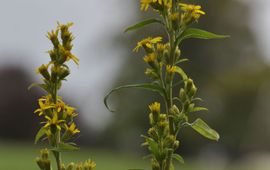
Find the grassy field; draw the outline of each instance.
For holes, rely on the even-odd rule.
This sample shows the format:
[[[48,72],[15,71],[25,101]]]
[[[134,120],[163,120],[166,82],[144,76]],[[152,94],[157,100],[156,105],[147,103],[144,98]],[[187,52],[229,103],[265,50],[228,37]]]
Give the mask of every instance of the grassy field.
[[[141,169],[150,170],[148,161],[143,160],[139,157],[129,154],[123,153],[111,152],[107,150],[100,150],[86,149],[82,148],[81,151],[66,153],[63,156],[65,161],[68,162],[72,161],[77,162],[91,158],[98,164],[96,170],[120,170],[137,169]],[[29,144],[13,143],[15,142],[5,143],[0,143],[0,170],[39,170],[35,163],[35,158],[39,153],[39,147]],[[196,161],[186,160],[186,164],[180,167],[176,167],[175,170],[248,170],[268,170],[269,166],[264,165],[263,167],[260,162],[260,167],[251,165],[244,162],[240,163],[236,165],[217,165],[214,159],[211,164],[211,160],[207,163],[202,164]]]

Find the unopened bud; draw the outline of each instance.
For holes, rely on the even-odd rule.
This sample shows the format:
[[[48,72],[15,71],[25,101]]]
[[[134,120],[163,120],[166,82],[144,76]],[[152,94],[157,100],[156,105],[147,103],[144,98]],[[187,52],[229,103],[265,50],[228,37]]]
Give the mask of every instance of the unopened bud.
[[[59,74],[59,78],[62,80],[66,78],[70,73],[69,69],[64,67],[60,69]]]
[[[48,66],[47,66],[43,64],[38,68],[38,72],[47,80],[51,79],[50,78],[50,75],[48,71]]]
[[[194,85],[193,85],[190,91],[189,90],[189,95],[190,97],[194,97],[195,93],[196,95],[197,89]]]
[[[182,87],[179,92],[179,97],[181,101],[181,102],[185,102],[187,99],[186,93],[184,89]]]
[[[185,87],[187,92],[189,92],[191,89],[193,85],[194,84],[192,79],[188,79],[186,83],[186,87]]]
[[[173,145],[174,150],[178,149],[180,144],[181,143],[177,140],[176,139]]]
[[[175,105],[173,105],[170,109],[170,113],[173,115],[179,115],[180,113],[180,112],[177,106]]]
[[[76,165],[72,162],[67,166],[67,170],[73,170],[73,169],[75,166]]]

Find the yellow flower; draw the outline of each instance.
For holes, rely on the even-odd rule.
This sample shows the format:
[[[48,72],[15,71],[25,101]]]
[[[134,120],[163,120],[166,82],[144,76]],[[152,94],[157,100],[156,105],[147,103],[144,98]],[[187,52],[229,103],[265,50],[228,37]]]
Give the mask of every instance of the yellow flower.
[[[77,129],[75,123],[74,122],[68,127],[65,123],[65,127],[68,132],[73,135],[79,133],[80,131],[81,130]]]
[[[167,73],[171,73],[169,74],[174,73],[175,73],[177,69],[177,67],[175,66],[167,65],[166,68]]]
[[[75,113],[75,111],[76,109],[70,106],[66,105],[65,107],[67,115],[71,117],[74,117],[78,115],[78,114]]]
[[[199,5],[195,5],[189,4],[179,3],[179,5],[184,12],[188,13],[188,15],[189,15],[196,20],[198,20],[199,19],[201,15],[205,15],[205,12],[201,10],[201,6]]]
[[[48,116],[45,116],[45,117],[47,120],[47,122],[44,126],[44,128],[51,127],[49,126],[55,127],[59,130],[61,130],[61,128],[60,124],[66,121],[64,120],[60,120],[58,119],[58,115],[56,112],[54,113],[52,118]]]
[[[44,113],[45,115],[46,110],[53,108],[54,108],[53,104],[51,103],[50,102],[50,96],[44,96],[38,100],[38,103],[40,108],[36,109],[34,112],[35,113],[39,113],[39,116],[43,115]]]
[[[156,102],[155,102],[151,104],[150,103],[149,108],[151,111],[151,112],[155,113],[153,112],[158,113],[160,112],[160,103]]]
[[[152,54],[149,54],[144,57],[144,61],[147,63],[154,62],[156,58],[156,55],[154,53],[150,53]]]
[[[149,37],[145,39],[144,39],[137,43],[137,45],[134,49],[133,51],[138,52],[138,50],[142,47],[144,47],[146,49],[152,49],[154,44],[158,44],[157,43],[162,41],[162,37],[158,37],[154,38]]]
[[[55,108],[57,112],[59,112],[63,111],[65,107],[65,103],[63,101],[59,101],[55,104]]]
[[[65,49],[62,45],[58,45],[60,46],[58,47],[60,51],[61,54],[62,52],[62,56],[63,55],[68,59],[66,60],[70,60],[70,59],[74,61],[78,66],[79,64],[79,59],[69,51]]]
[[[92,170],[96,167],[96,163],[90,159],[88,160],[84,163],[84,168],[88,170]]]
[[[149,8],[149,4],[150,6],[152,2],[152,4],[155,3],[159,3],[157,4],[162,5],[162,0],[143,0],[139,1],[141,2],[141,10],[146,11],[147,11],[147,9]]]

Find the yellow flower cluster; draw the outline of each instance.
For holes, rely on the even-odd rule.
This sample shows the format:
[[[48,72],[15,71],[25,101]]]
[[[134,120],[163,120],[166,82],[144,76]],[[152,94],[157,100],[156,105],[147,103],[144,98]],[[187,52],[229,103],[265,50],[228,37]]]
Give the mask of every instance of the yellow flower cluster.
[[[167,73],[171,74],[176,72],[177,68],[176,66],[167,65],[166,68]]]
[[[151,50],[152,50],[155,44],[157,44],[157,43],[162,41],[162,37],[158,37],[152,38],[153,37],[149,37],[145,39],[144,39],[137,43],[137,45],[134,49],[133,51],[138,52],[139,49],[143,47],[146,51]]]
[[[40,116],[44,116],[47,122],[43,122],[44,124],[43,128],[47,129],[46,130],[47,137],[50,137],[50,134],[54,133],[56,129],[57,130],[61,131],[63,128],[66,132],[64,133],[70,137],[80,132],[76,127],[75,123],[73,122],[73,118],[77,116],[77,114],[75,111],[76,109],[70,106],[69,106],[62,101],[61,97],[58,96],[56,104],[53,100],[51,95],[47,95],[42,97],[38,100],[39,108],[34,111],[34,113],[36,113]]]
[[[142,0],[140,1],[141,5],[141,10],[146,11],[148,10],[149,6],[150,6],[157,10],[160,10],[164,8],[171,8],[172,6],[172,0]]]
[[[197,21],[200,17],[201,15],[205,15],[205,12],[201,10],[201,6],[199,5],[195,5],[189,4],[179,3],[179,5],[181,8],[181,10],[185,12],[183,16],[186,18],[193,18]]]
[[[74,24],[70,23],[63,25],[58,23],[58,27],[47,34],[48,39],[53,43],[53,49],[49,51],[49,53],[51,60],[48,64],[43,64],[37,69],[37,73],[43,75],[43,84],[38,84],[38,86],[45,90],[48,94],[38,99],[39,108],[34,111],[35,114],[36,112],[39,116],[43,116],[45,120],[42,129],[44,129],[48,139],[50,140],[58,131],[63,140],[68,140],[74,135],[80,132],[76,127],[75,123],[73,121],[73,117],[77,116],[76,109],[68,105],[63,101],[61,97],[57,95],[57,91],[61,88],[62,82],[70,73],[69,67],[67,66],[67,62],[70,60],[74,61],[77,64],[79,64],[79,59],[74,55],[71,52],[73,46],[72,41],[74,38],[72,34],[68,29]]]
[[[156,57],[155,53],[151,53],[149,54],[144,57],[144,61],[147,63],[150,63],[155,61]]]

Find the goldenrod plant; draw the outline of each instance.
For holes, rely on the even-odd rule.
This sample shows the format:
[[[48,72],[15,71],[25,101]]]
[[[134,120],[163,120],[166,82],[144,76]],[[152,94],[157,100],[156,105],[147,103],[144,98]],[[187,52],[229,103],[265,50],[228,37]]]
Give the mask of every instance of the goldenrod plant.
[[[43,83],[39,84],[33,84],[29,87],[37,86],[46,91],[46,95],[41,97],[38,101],[39,108],[33,112],[42,118],[42,126],[36,135],[35,139],[35,143],[41,140],[49,144],[49,149],[42,149],[40,152],[40,156],[35,160],[41,170],[52,170],[51,160],[49,158],[49,153],[51,152],[55,158],[58,170],[90,170],[94,169],[96,165],[94,161],[88,160],[83,163],[75,164],[71,162],[67,166],[62,162],[61,153],[65,151],[73,151],[79,149],[77,145],[73,142],[75,138],[80,132],[73,119],[78,115],[75,108],[66,104],[62,98],[57,94],[60,89],[63,81],[67,80],[68,75],[70,74],[70,70],[67,64],[71,61],[78,65],[80,60],[71,52],[73,46],[72,41],[74,38],[69,29],[73,24],[71,22],[64,25],[58,23],[57,28],[46,35],[53,45],[53,49],[48,51],[51,60],[46,64],[42,64],[37,70],[37,73],[41,75]]]
[[[158,14],[159,18],[151,18],[138,23],[127,28],[125,32],[138,29],[150,24],[157,23],[168,33],[166,38],[159,36],[149,37],[139,42],[133,51],[137,52],[142,49],[146,53],[143,59],[148,66],[145,72],[146,76],[151,79],[151,83],[136,84],[121,86],[110,91],[104,100],[106,107],[110,110],[107,103],[107,100],[111,93],[121,89],[130,88],[137,88],[144,89],[156,92],[162,96],[164,102],[156,101],[149,105],[149,119],[151,127],[146,134],[141,136],[146,140],[142,145],[148,147],[150,154],[149,156],[151,160],[152,170],[174,170],[173,159],[183,163],[184,159],[176,152],[180,145],[179,135],[185,128],[190,127],[203,136],[209,139],[219,141],[219,134],[214,130],[208,126],[206,122],[199,118],[195,120],[190,120],[190,112],[207,111],[204,107],[197,106],[198,101],[202,101],[196,95],[198,89],[193,81],[180,66],[189,59],[182,58],[180,47],[184,40],[192,38],[205,39],[215,39],[224,38],[228,36],[219,35],[203,30],[191,27],[199,21],[200,17],[206,14],[199,5],[187,4],[179,0],[140,0],[141,10],[146,12],[151,8]],[[177,95],[172,92],[176,90],[180,91]],[[168,40],[168,42],[164,42],[163,39]],[[180,80],[176,76],[180,76]]]

